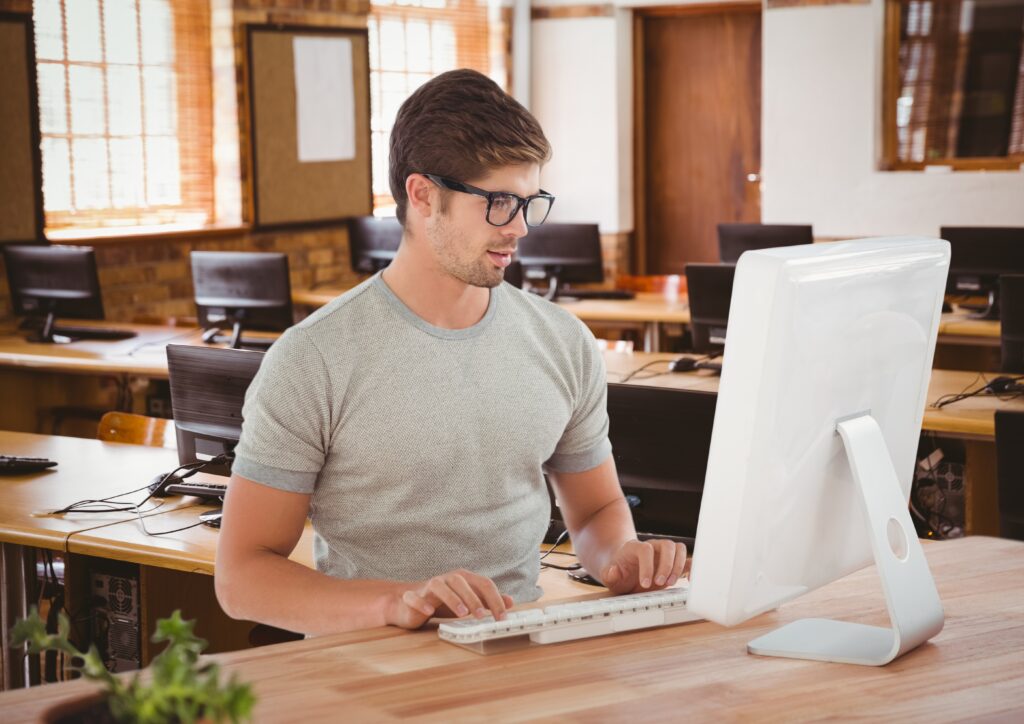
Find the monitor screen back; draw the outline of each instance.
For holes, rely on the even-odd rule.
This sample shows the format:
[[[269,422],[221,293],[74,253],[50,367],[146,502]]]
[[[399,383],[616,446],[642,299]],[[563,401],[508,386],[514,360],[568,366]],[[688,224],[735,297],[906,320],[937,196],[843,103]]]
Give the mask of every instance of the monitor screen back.
[[[195,298],[200,326],[207,328],[217,326],[230,326],[234,315],[241,314],[245,329],[273,331],[283,331],[293,323],[288,262],[286,254],[250,252],[192,252],[191,259]]]
[[[65,246],[9,246],[3,249],[14,313],[19,316],[45,315],[52,310],[57,317],[85,319],[104,319],[104,313],[93,248]]]
[[[232,450],[240,437],[242,426],[242,412],[246,392],[261,364],[265,353],[254,351],[201,346],[167,345],[167,352],[172,408],[177,437],[180,464],[195,462]],[[223,468],[206,471],[226,475],[230,470]]]
[[[522,264],[524,279],[546,278],[553,274],[557,275],[560,283],[600,283],[604,280],[599,229],[597,224],[574,224],[549,222],[535,228],[531,228],[526,236],[519,239],[517,256]]]

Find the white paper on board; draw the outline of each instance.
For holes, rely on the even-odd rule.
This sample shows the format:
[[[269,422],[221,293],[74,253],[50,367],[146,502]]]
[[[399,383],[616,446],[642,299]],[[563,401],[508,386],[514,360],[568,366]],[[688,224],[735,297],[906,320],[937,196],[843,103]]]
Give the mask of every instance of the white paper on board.
[[[352,48],[350,38],[315,37],[294,37],[293,46],[296,98],[298,161],[303,162],[344,161],[355,159],[355,107],[352,60]]]

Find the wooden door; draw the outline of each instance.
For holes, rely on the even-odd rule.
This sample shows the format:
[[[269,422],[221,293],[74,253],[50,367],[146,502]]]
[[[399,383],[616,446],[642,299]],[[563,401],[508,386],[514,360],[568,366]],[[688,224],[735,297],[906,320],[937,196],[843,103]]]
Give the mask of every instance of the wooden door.
[[[636,19],[637,105],[637,268],[649,274],[682,274],[687,262],[718,262],[716,225],[720,222],[760,222],[761,14],[760,5],[732,7],[649,11]]]

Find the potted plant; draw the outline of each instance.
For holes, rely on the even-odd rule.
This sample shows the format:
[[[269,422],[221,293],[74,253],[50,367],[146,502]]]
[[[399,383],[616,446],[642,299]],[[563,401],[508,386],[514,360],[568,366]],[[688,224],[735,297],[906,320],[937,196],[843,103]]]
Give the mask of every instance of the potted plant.
[[[233,677],[222,685],[218,665],[212,662],[200,663],[199,658],[208,642],[193,635],[194,621],[183,620],[178,609],[168,618],[158,620],[152,639],[154,643],[167,642],[167,646],[152,660],[145,677],[138,671],[133,677],[115,676],[107,670],[95,644],[84,654],[69,641],[70,624],[66,615],[60,614],[57,634],[48,634],[43,620],[34,606],[28,617],[17,622],[12,631],[12,646],[19,647],[27,642],[30,655],[52,650],[67,654],[84,678],[101,683],[104,689],[99,696],[77,701],[74,708],[63,706],[50,717],[50,721],[79,722],[136,722],[140,724],[155,724],[169,722],[225,721],[238,722],[250,718],[255,699],[249,685],[240,683]]]

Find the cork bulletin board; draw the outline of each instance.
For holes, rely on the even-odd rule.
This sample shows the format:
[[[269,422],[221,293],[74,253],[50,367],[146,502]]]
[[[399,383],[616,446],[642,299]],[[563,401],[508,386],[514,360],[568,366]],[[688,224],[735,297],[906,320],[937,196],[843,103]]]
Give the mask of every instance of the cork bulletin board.
[[[253,179],[253,225],[264,227],[338,220],[372,213],[368,40],[366,30],[289,26],[248,25],[247,30],[249,112]],[[332,89],[316,97],[317,92],[325,88]],[[332,92],[342,86],[344,93]],[[316,48],[329,50],[325,55]]]
[[[38,103],[36,82],[34,40],[31,18],[28,14],[0,13],[0,170],[0,244],[43,242],[43,208]]]

